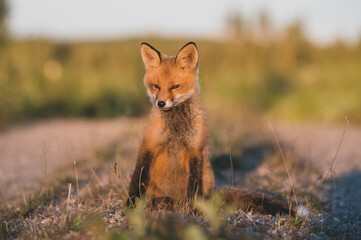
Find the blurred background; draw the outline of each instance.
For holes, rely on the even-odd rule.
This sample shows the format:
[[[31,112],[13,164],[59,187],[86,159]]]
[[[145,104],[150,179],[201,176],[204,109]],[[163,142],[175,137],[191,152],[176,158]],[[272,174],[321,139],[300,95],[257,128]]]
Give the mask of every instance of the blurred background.
[[[103,224],[94,221],[102,239],[111,226],[128,234],[130,240],[140,228],[164,234],[163,223],[150,215],[139,215],[139,219],[149,218],[149,223],[135,225],[133,233],[125,222],[133,222],[131,215],[123,214],[126,193],[149,111],[151,107],[142,82],[145,72],[140,53],[140,45],[144,40],[166,55],[174,55],[189,41],[195,41],[199,50],[199,75],[202,97],[208,117],[211,163],[215,173],[217,185],[234,185],[260,189],[291,197],[291,187],[296,189],[300,202],[310,209],[334,211],[329,220],[317,213],[314,221],[309,224],[296,219],[289,229],[304,231],[305,235],[286,235],[289,231],[281,225],[291,220],[266,220],[267,226],[258,225],[256,218],[242,214],[241,225],[257,238],[325,238],[358,239],[361,232],[361,170],[361,0],[304,0],[300,1],[280,0],[215,0],[201,1],[189,0],[177,1],[155,0],[151,1],[87,0],[0,0],[0,238],[73,238],[77,234],[87,239],[93,237],[88,213],[99,211]],[[179,229],[185,228],[190,218],[186,217],[181,223],[167,220],[165,226],[172,235],[186,236]],[[8,206],[16,206],[15,214],[7,210]],[[230,237],[209,235],[211,239]],[[15,205],[24,203],[21,209]],[[209,226],[202,221],[200,226]]]
[[[105,118],[120,116],[140,116],[146,114],[150,106],[142,81],[145,72],[139,51],[140,42],[146,41],[165,54],[174,55],[187,41],[195,41],[199,47],[200,57],[200,79],[203,100],[210,115],[232,116],[235,112],[269,117],[288,122],[313,122],[344,123],[346,115],[355,125],[361,123],[361,2],[357,0],[337,1],[310,0],[293,2],[284,0],[276,1],[257,0],[253,1],[189,1],[173,2],[164,0],[148,1],[130,1],[126,2],[113,0],[104,1],[88,0],[34,0],[30,1],[14,0],[0,0],[0,128],[12,125],[46,118],[65,117]]]

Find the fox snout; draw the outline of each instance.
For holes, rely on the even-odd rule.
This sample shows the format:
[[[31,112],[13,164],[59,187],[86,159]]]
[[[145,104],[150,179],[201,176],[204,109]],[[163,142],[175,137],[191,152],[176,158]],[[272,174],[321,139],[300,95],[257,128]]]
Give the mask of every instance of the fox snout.
[[[155,97],[155,106],[161,109],[165,109],[169,108],[173,106],[172,97],[172,96],[171,92],[167,90],[167,88],[159,84],[160,85],[155,85],[157,86],[154,93],[153,91],[153,93]]]
[[[158,107],[162,108],[167,104],[163,101],[158,101],[157,104]]]
[[[156,100],[155,105],[157,107],[160,109],[165,110],[167,110],[173,107],[174,105],[173,101],[171,100],[164,100],[166,101],[160,100]]]

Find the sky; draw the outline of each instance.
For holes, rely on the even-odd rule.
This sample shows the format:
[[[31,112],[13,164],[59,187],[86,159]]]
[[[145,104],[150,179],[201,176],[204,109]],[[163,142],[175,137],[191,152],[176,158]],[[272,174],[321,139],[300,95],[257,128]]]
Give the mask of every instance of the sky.
[[[275,27],[280,28],[300,19],[303,23],[306,34],[315,42],[326,43],[341,39],[351,42],[357,41],[361,35],[361,0],[237,0],[184,0],[180,1],[162,0],[132,0],[128,1],[120,0],[7,0],[10,4],[10,12],[8,20],[10,31],[13,36],[21,38],[25,37],[42,37],[66,40],[121,38],[132,36],[153,35],[160,35],[170,37],[184,36],[191,37],[212,37],[219,36],[223,33],[225,18],[229,12],[239,12],[247,19],[255,19],[259,11],[267,11]]]

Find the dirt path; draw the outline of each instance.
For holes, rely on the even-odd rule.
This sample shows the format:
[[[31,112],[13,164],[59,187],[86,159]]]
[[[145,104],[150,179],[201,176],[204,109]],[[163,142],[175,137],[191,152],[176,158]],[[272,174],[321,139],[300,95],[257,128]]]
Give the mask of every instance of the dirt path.
[[[340,176],[347,173],[361,171],[361,129],[359,128],[347,126],[336,126],[314,125],[284,125],[276,127],[279,137],[286,146],[293,148],[296,154],[306,159],[308,159],[323,172],[327,171],[331,164],[332,160],[335,156],[341,141],[342,140],[342,143],[336,159],[334,163],[333,168],[337,176]],[[345,134],[343,140],[342,137],[344,130]]]
[[[338,210],[341,208],[346,208],[357,213],[361,217],[361,129],[353,127],[327,126],[282,126],[279,132],[280,139],[284,142],[286,146],[292,147],[297,155],[309,160],[315,166],[319,169],[320,173],[327,174],[334,158],[336,156],[331,172],[336,180],[335,189],[333,189],[334,210]]]
[[[24,126],[17,126],[0,133],[0,208],[3,204],[16,203],[22,200],[23,193],[29,200],[29,194],[44,186],[44,163],[47,159],[47,170],[49,179],[59,179],[52,172],[62,166],[71,166],[74,160],[88,159],[82,167],[89,168],[93,163],[90,159],[94,159],[95,152],[109,146],[112,142],[117,141],[116,153],[119,158],[109,158],[110,162],[115,160],[126,170],[119,175],[128,174],[130,164],[134,163],[135,156],[145,122],[141,119],[135,119],[119,118],[121,119],[96,121],[82,120],[55,120]],[[323,200],[327,200],[332,210],[331,215],[327,212],[320,215],[316,239],[327,239],[331,237],[339,239],[357,239],[357,236],[361,236],[361,169],[361,128],[347,127],[346,131],[332,169],[333,177],[337,182],[331,181],[324,186]],[[307,125],[294,125],[276,124],[274,128],[283,148],[292,154],[299,156],[305,161],[309,161],[315,169],[321,173],[327,172],[340,144],[345,128],[341,126]],[[301,179],[309,177],[303,171]]]
[[[331,217],[327,219],[323,226],[328,236],[332,236],[343,239],[355,239],[361,236],[361,158],[361,129],[353,127],[329,126],[281,126],[278,131],[280,138],[285,145],[293,148],[296,154],[309,160],[325,176],[329,170],[333,160],[337,155],[331,170],[333,180],[324,186],[324,198],[331,209]]]
[[[90,121],[80,120],[55,120],[47,122],[42,122],[32,125],[15,127],[4,132],[0,133],[0,184],[1,200],[5,202],[20,197],[25,193],[29,193],[44,182],[44,160],[46,155],[48,172],[64,164],[68,164],[78,159],[93,156],[96,150],[106,146],[121,136],[124,138],[127,134],[137,134],[141,139],[141,134],[144,124],[142,120],[120,118],[115,120]],[[322,172],[327,172],[341,140],[343,132],[345,128],[337,126],[303,125],[286,125],[282,124],[275,127],[279,139],[287,147],[293,149],[296,154],[307,159]],[[361,212],[361,168],[361,129],[348,127],[333,167],[338,181],[334,193],[335,206],[357,209]]]
[[[45,157],[47,160],[47,165],[48,179],[52,178],[52,170],[63,165],[71,163],[75,160],[94,156],[94,152],[99,149],[108,145],[118,137],[128,134],[140,134],[143,125],[139,126],[141,120],[127,119],[117,119],[115,120],[90,121],[80,120],[54,120],[45,122],[41,122],[31,125],[14,127],[0,134],[0,202],[7,203],[22,196],[24,194],[29,194],[43,184],[44,180],[44,172]]]

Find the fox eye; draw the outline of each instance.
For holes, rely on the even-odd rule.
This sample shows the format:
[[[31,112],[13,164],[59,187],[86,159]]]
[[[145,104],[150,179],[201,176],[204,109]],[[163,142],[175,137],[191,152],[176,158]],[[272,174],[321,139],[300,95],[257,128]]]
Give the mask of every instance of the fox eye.
[[[176,89],[180,87],[180,85],[174,85],[173,84],[172,89]]]
[[[160,89],[159,85],[154,85],[155,90],[156,89]]]

